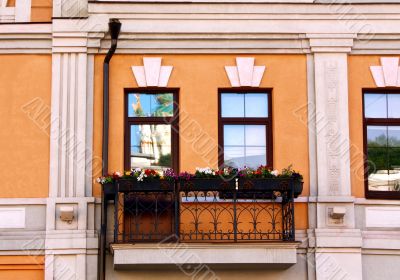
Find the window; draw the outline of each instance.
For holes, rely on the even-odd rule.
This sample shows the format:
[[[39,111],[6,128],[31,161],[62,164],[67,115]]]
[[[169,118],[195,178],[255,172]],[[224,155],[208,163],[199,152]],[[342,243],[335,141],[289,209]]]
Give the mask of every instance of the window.
[[[369,92],[364,92],[364,147],[366,158],[365,166],[366,170],[365,175],[366,197],[371,198],[400,198],[400,102],[400,93],[384,92]]]
[[[178,171],[178,91],[175,89],[169,89],[161,90],[126,90],[125,105],[125,170],[138,167],[143,168],[160,169],[173,168]]]
[[[230,89],[226,90],[220,90],[219,95],[219,166],[243,167],[244,166],[255,168],[261,165],[266,165],[272,167],[272,149],[271,104],[271,95],[269,90],[262,90],[234,91]]]

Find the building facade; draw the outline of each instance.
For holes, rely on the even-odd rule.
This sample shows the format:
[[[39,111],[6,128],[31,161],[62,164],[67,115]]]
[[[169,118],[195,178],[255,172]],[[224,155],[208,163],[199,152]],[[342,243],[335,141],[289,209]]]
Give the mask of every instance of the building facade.
[[[273,279],[396,279],[400,277],[400,208],[400,1],[344,1],[281,0],[223,1],[167,1],[5,0],[0,3],[0,118],[1,122],[0,153],[0,279]],[[302,193],[291,202],[289,227],[293,227],[293,234],[285,235],[284,216],[276,220],[271,212],[283,215],[284,205],[278,212],[270,200],[230,197],[222,192],[173,192],[179,218],[173,223],[163,216],[163,223],[135,220],[135,208],[127,212],[128,194],[106,194],[96,179],[104,173],[104,151],[108,151],[106,171],[113,172],[138,167],[173,167],[176,172],[193,172],[199,167],[217,168],[228,162],[236,167],[265,165],[275,171],[291,166],[304,177]],[[178,238],[150,238],[134,227],[171,224],[178,227]],[[105,75],[105,58],[113,43],[110,34],[110,19],[119,19],[122,27],[114,40],[117,46],[109,64],[109,76]],[[278,237],[236,230],[245,224],[256,226],[263,222],[274,228],[279,223]],[[220,238],[192,236],[200,227]],[[234,218],[215,218],[212,213],[230,212],[234,208]],[[152,197],[142,200],[142,208],[154,210]],[[199,222],[199,209],[210,211],[208,216]],[[155,205],[174,211],[164,206],[170,201],[164,197]],[[105,87],[108,91],[108,106],[104,106]],[[240,221],[238,209],[242,209],[245,217]],[[103,233],[107,245],[101,251]],[[108,140],[107,150],[104,145],[105,134]]]

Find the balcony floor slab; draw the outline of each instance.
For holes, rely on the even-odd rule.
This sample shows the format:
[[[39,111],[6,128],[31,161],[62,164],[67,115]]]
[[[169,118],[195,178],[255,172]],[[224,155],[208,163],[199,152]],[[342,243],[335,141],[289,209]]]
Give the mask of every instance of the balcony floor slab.
[[[132,244],[112,244],[111,248],[114,255],[114,269],[143,269],[156,268],[160,269],[179,268],[186,266],[192,266],[205,265],[217,268],[233,268],[237,269],[246,268],[272,268],[283,269],[297,263],[297,255],[298,242],[271,242],[269,243],[243,243],[215,244],[211,243],[203,244],[184,243]]]

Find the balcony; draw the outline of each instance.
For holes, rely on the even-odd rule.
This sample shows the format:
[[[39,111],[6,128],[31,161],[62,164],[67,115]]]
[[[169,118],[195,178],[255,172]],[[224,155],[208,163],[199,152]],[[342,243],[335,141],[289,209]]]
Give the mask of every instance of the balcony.
[[[171,181],[138,182],[133,180],[120,179],[104,185],[105,196],[114,203],[114,235],[112,247],[114,254],[114,267],[121,268],[139,266],[157,263],[166,265],[171,264],[170,251],[176,252],[184,248],[186,253],[191,250],[205,263],[216,264],[259,264],[278,263],[288,265],[296,263],[296,251],[294,215],[294,197],[301,193],[302,183],[290,178],[274,179],[232,180],[227,182],[220,179],[198,179]],[[218,248],[218,257],[212,256],[212,251]],[[243,252],[247,252],[248,257],[243,258]]]

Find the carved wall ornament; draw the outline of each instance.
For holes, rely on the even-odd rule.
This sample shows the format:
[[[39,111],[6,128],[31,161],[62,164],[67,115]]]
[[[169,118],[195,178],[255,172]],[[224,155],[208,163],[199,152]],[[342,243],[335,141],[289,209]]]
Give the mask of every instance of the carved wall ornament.
[[[162,57],[143,57],[143,66],[132,66],[132,71],[137,83],[139,87],[167,87],[172,70],[174,66],[161,66]]]
[[[236,66],[225,66],[225,68],[227,75],[232,87],[242,87],[246,86],[253,87],[259,87],[264,73],[266,68],[265,66],[254,66],[255,58],[253,57],[236,57]]]
[[[370,70],[375,82],[377,87],[400,87],[400,80],[399,61],[399,57],[380,57],[381,66],[370,66]]]

